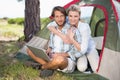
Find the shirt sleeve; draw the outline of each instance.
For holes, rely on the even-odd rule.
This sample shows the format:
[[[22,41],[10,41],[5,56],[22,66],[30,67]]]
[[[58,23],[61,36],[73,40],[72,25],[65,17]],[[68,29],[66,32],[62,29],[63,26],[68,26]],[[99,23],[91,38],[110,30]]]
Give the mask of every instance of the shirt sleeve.
[[[70,51],[67,52],[71,59],[75,61],[77,57],[78,58],[83,55],[72,45],[72,49],[71,47]]]
[[[69,52],[68,53],[71,59],[76,60],[76,58],[78,58],[83,55],[79,52],[81,51],[78,51],[76,47],[75,48],[73,44]],[[81,39],[80,32],[76,27],[75,32],[74,38],[79,44],[80,46],[81,43]]]
[[[84,24],[84,25],[80,33],[81,35],[81,46],[80,44],[81,48],[80,53],[82,54],[86,54],[88,47],[89,40],[91,35],[91,31],[89,25],[88,24]]]
[[[81,36],[80,32],[76,27],[74,38],[80,45],[81,43]]]
[[[50,34],[50,39],[48,44],[48,48],[49,47],[53,49],[54,48],[53,41],[53,33]]]
[[[85,54],[86,54],[88,47],[89,40],[91,33],[91,32],[90,28],[88,24],[84,24],[84,25],[80,31],[79,29],[79,34],[77,30],[77,33],[74,35],[76,35],[76,39],[75,39],[80,45],[81,49],[79,52],[73,45],[70,51],[68,53],[71,59],[76,60],[76,58],[78,58],[84,55]]]
[[[54,48],[53,41],[53,35],[54,35],[51,31],[50,38],[49,42],[48,47]],[[47,25],[47,28],[52,27],[56,27],[57,25],[55,21],[51,22]]]
[[[57,25],[55,21],[51,22],[47,25],[47,28],[54,27],[58,26]]]

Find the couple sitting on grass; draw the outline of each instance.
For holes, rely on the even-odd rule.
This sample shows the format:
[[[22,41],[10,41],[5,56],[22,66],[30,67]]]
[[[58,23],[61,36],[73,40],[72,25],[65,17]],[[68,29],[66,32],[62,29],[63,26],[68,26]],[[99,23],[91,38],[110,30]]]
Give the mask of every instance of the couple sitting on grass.
[[[80,13],[81,15],[80,8],[76,5],[71,5],[68,9],[67,14],[64,8],[59,6],[54,7],[54,8],[52,12],[52,16],[54,19],[54,21],[48,24],[47,27],[51,32],[50,39],[48,46],[48,48],[46,51],[47,54],[50,55],[51,59],[50,61],[46,61],[34,55],[32,51],[29,49],[27,49],[27,54],[28,52],[29,56],[42,65],[41,68],[41,69],[46,70],[56,70],[61,71],[65,73],[71,73],[77,68],[81,72],[85,72],[88,66],[88,60],[89,62],[93,72],[95,73],[98,67],[99,57],[98,53],[95,47],[95,44],[91,36],[91,31],[89,26],[87,23],[83,22],[80,21]],[[66,16],[68,16],[68,21],[66,21]]]

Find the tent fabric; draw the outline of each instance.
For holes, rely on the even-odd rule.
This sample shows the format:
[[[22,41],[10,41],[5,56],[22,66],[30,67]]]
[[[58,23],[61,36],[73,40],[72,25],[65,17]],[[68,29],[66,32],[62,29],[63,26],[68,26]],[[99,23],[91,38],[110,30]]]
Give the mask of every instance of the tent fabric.
[[[99,74],[109,79],[110,80],[120,80],[120,75],[119,77],[120,73],[120,61],[119,63],[120,59],[120,52],[114,51],[110,49],[106,48],[104,48],[104,54],[102,58],[100,68],[98,72],[98,74]]]
[[[119,30],[118,21],[117,21],[119,17],[118,13],[119,14],[120,14],[118,8],[120,5],[120,4],[116,3],[114,0],[110,0],[111,3],[109,3],[113,5],[111,5],[112,7],[111,8],[113,9],[109,9],[108,14],[109,12],[110,17],[109,15],[108,24],[108,28],[107,32],[108,30],[105,44],[105,47],[111,49],[115,51],[120,51],[120,45],[119,47],[120,43],[119,39],[120,41],[119,36],[120,31]]]
[[[69,76],[73,77],[73,80],[110,80],[106,78],[102,76],[101,76],[98,74],[93,73],[91,74],[87,73],[83,73],[76,70],[76,71],[70,74],[66,73],[61,73],[67,76]]]
[[[115,8],[118,15],[118,35],[117,46],[117,50],[120,51],[120,3],[114,0],[113,1],[114,5],[115,3]]]
[[[103,40],[103,36],[98,36],[100,37],[93,37],[93,39],[96,45],[96,49],[101,50],[102,50]]]

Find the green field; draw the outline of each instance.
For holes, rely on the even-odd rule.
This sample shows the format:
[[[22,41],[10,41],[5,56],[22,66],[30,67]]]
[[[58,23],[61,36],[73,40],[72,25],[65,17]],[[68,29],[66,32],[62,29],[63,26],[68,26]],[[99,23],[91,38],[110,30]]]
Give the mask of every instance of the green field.
[[[1,37],[10,38],[16,38],[17,39],[23,36],[23,25],[13,24],[9,24],[8,25],[7,20],[0,20],[0,35]]]

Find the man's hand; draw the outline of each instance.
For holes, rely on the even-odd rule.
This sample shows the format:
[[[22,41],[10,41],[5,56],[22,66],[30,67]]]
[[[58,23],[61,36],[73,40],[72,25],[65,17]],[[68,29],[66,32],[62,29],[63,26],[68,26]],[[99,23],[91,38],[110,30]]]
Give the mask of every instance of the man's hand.
[[[60,53],[56,52],[53,54],[52,53],[52,57],[62,56],[63,57],[69,57],[69,55],[67,53],[63,52]]]
[[[49,47],[46,51],[47,55],[51,58],[52,58],[52,54],[54,53],[50,52],[53,50]]]
[[[62,56],[61,53],[54,53],[53,55],[52,53],[52,58],[54,58],[58,56]]]
[[[50,53],[52,49],[49,47],[46,51],[47,55],[48,54]]]

